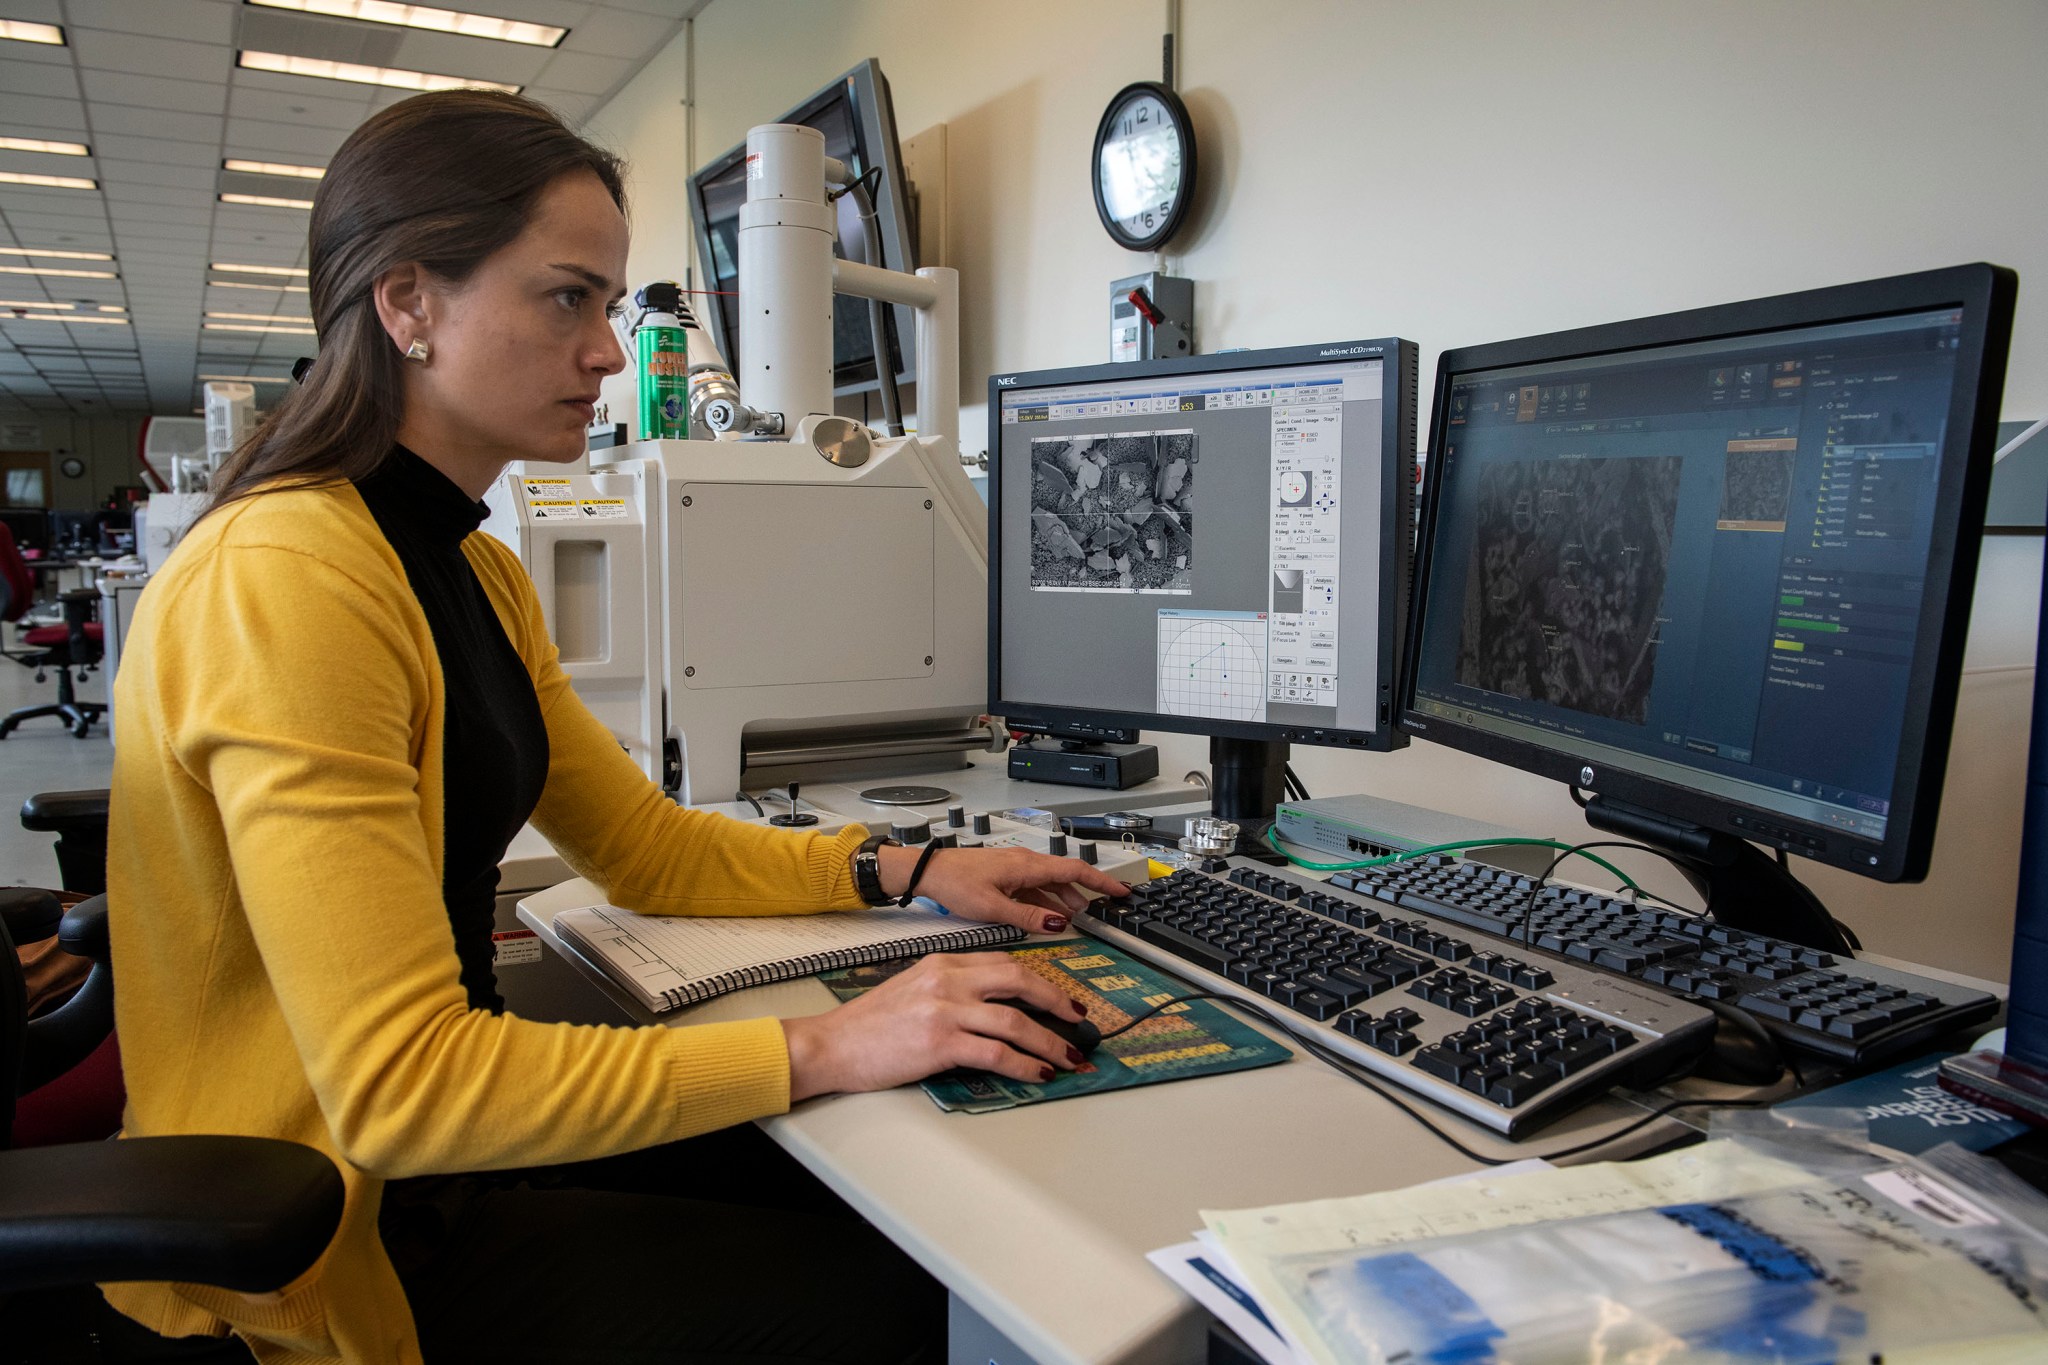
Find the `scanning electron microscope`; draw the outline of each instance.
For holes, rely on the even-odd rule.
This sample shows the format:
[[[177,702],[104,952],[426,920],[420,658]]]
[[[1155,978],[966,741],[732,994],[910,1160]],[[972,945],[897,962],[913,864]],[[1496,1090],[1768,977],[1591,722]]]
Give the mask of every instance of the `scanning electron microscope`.
[[[833,189],[854,187],[851,169],[825,154],[822,134],[802,125],[756,126],[747,138],[747,192],[738,239],[742,358],[738,392],[707,405],[715,440],[645,440],[591,452],[589,468],[532,466],[508,472],[485,528],[517,550],[536,586],[562,663],[581,697],[643,769],[685,805],[730,801],[736,791],[829,773],[845,776],[934,769],[1005,742],[986,720],[987,512],[961,467],[958,449],[958,276],[951,268],[924,268],[912,275],[836,258]],[[833,412],[833,294],[913,307],[916,319],[916,435],[889,438]]]

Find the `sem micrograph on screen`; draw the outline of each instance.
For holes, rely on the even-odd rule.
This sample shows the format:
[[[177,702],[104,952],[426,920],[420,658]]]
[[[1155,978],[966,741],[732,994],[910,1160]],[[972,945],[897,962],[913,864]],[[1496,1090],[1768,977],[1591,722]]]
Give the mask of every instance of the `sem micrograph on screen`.
[[[1480,472],[1476,531],[1465,589],[1456,679],[1463,685],[1632,724],[1643,724],[1650,695],[1679,487],[1680,457],[1571,458],[1491,464]]]
[[[1726,458],[1722,497],[1717,518],[1717,529],[1781,532],[1785,529],[1792,486],[1794,454],[1792,441],[1762,443],[1783,447],[1757,450],[1730,450]]]
[[[1192,430],[1036,438],[1031,441],[1031,588],[1035,590],[1189,594],[1192,590],[1197,442]]]

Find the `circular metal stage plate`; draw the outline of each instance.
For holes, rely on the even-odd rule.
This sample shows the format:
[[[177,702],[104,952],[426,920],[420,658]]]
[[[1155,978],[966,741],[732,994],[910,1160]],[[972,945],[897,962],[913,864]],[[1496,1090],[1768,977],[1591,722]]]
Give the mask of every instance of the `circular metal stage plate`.
[[[951,800],[954,793],[943,787],[915,785],[896,785],[867,788],[858,793],[859,799],[873,804],[897,806],[915,806],[939,804]]]

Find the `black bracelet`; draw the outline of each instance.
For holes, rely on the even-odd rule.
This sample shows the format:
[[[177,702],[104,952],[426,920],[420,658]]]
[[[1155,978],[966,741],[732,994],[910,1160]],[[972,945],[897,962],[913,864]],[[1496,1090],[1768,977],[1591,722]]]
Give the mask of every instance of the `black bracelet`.
[[[899,907],[907,908],[913,904],[917,887],[928,865],[941,845],[936,839],[926,844],[924,849],[914,867],[904,891],[896,902]]]

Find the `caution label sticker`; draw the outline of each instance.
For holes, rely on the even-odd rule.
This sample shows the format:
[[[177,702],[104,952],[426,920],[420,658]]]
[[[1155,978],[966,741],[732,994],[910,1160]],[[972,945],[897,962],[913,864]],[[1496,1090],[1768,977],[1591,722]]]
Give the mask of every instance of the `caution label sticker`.
[[[578,502],[572,499],[528,498],[528,509],[534,520],[562,519],[574,519],[580,517]]]
[[[578,505],[584,518],[607,519],[624,519],[630,514],[626,499],[619,498],[587,498],[579,500]]]

